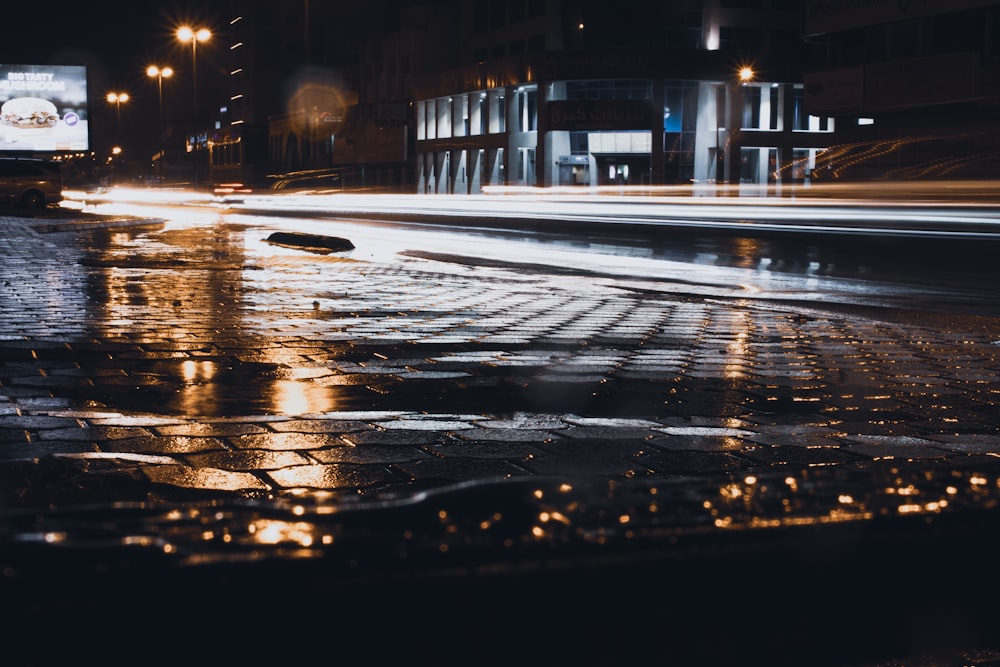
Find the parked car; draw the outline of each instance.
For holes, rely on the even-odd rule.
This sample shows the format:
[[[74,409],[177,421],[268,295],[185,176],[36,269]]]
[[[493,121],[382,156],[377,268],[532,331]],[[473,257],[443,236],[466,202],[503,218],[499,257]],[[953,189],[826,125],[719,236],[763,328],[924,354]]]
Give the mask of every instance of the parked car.
[[[60,165],[56,162],[40,159],[16,158],[0,158],[0,203],[8,205],[33,209],[41,209],[63,200],[63,186]]]

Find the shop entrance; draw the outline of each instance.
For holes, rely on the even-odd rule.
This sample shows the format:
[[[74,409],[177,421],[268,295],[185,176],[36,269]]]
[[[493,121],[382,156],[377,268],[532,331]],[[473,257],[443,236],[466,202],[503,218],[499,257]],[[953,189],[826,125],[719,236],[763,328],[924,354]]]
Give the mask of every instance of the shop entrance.
[[[650,159],[648,155],[625,154],[613,155],[604,154],[595,156],[597,167],[597,185],[637,185],[650,184]]]

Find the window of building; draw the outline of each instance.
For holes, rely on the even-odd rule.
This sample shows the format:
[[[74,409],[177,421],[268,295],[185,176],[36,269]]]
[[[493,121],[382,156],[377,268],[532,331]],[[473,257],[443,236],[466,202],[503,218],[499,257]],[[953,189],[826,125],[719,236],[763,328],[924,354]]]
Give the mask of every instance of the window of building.
[[[794,132],[834,132],[834,119],[827,117],[820,117],[807,114],[805,110],[804,101],[804,89],[802,85],[798,85],[793,88],[792,113],[793,113],[792,128]]]
[[[528,45],[528,50],[532,52],[537,52],[544,51],[545,47],[545,39],[543,34],[537,34],[529,37],[527,45]]]
[[[589,144],[588,140],[589,132],[583,131],[571,131],[569,134],[570,154],[575,155],[587,155],[589,152]]]
[[[452,103],[452,115],[453,119],[452,136],[458,137],[469,136],[471,128],[471,122],[468,101],[468,95],[463,95],[454,96]]]
[[[495,30],[503,27],[506,23],[506,8],[507,0],[490,0],[490,28]]]
[[[525,132],[537,131],[537,90],[533,88],[518,89],[517,97],[518,105],[517,109],[518,113],[518,131]]]
[[[452,135],[452,124],[451,120],[452,116],[452,98],[443,98],[437,100],[436,108],[437,114],[437,138],[450,138]]]
[[[515,40],[510,42],[508,46],[508,54],[513,55],[519,54],[524,52],[525,45],[523,40]]]
[[[545,12],[545,0],[527,0],[527,15],[532,18],[544,16]]]
[[[762,85],[749,85],[741,86],[740,91],[742,99],[741,122],[742,129],[779,131],[782,127],[780,87],[776,85],[764,84]]]
[[[974,50],[981,50],[983,33],[969,30],[969,26],[979,25],[982,19],[973,12],[957,12],[937,16],[931,21],[929,27],[932,34],[931,40],[932,44],[931,49],[933,53],[938,54]],[[998,37],[994,32],[994,38]]]
[[[630,99],[648,100],[652,97],[651,83],[647,80],[635,80],[622,79],[618,80],[584,80],[567,82],[566,93],[566,100]]]
[[[469,128],[472,135],[483,135],[487,133],[487,94],[484,92],[473,95],[470,99],[469,109],[470,119]]]
[[[524,19],[525,13],[525,0],[509,0],[508,9],[508,18],[510,24],[514,24]]]
[[[889,52],[891,57],[896,58],[907,58],[918,54],[918,22],[914,20],[890,24],[890,35]]]
[[[763,45],[763,30],[758,28],[730,26],[721,26],[720,31],[720,48],[725,51],[729,51],[743,55],[750,55],[759,52]]]
[[[473,4],[473,33],[480,34],[487,32],[489,25],[489,4],[488,0],[476,0]]]
[[[437,139],[437,100],[428,100],[426,103],[426,139]]]
[[[498,44],[493,46],[490,50],[490,59],[499,59],[504,57],[506,52],[506,48],[504,44]]]
[[[757,86],[743,86],[741,89],[742,100],[741,129],[758,129],[760,122],[761,100],[761,89]]]
[[[502,133],[506,131],[506,107],[504,93],[503,89],[495,89],[488,91],[487,97],[489,112],[489,132],[492,134]]]
[[[662,34],[664,46],[674,49],[696,49],[701,47],[702,30],[699,17],[699,23],[694,25],[679,23],[669,25],[663,30]]]
[[[988,10],[987,21],[989,41],[987,52],[995,56],[1000,55],[1000,8],[993,7]]]

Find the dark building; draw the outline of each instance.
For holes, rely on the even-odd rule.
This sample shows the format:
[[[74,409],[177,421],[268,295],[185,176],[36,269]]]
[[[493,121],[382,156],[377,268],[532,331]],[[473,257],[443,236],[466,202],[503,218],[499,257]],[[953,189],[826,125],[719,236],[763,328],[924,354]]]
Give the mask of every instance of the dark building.
[[[1000,176],[1000,4],[994,0],[922,0],[918,2],[836,2],[829,0],[805,0],[802,32],[823,47],[824,64],[805,73],[806,106],[811,114],[835,117],[841,143],[821,158],[821,174],[830,179],[915,178],[954,179]]]
[[[198,132],[188,135],[187,151],[199,154],[212,183],[265,184],[288,172],[328,170],[333,166],[333,147],[347,111],[357,103],[357,54],[367,27],[361,18],[371,8],[350,4],[301,0],[284,3],[240,0],[231,2],[224,23],[215,34],[217,65],[215,83],[207,90],[211,105],[210,119]]]
[[[213,125],[195,141],[216,181],[260,181],[278,173],[312,179],[327,174],[342,187],[434,193],[477,193],[490,186],[740,185],[742,192],[833,178],[995,177],[1000,147],[997,129],[1000,89],[1000,3],[983,0],[848,3],[820,0],[670,0],[632,12],[590,0],[446,0],[418,3],[377,0],[363,8],[304,0],[276,6],[265,2],[234,3],[218,47],[228,58]],[[752,72],[745,81],[737,73],[744,66]]]
[[[803,107],[802,72],[812,52],[801,38],[799,4],[785,0],[672,0],[631,12],[609,3],[550,0],[478,0],[460,4],[457,65],[452,69],[413,77],[417,189],[429,193],[475,193],[493,185],[550,186],[742,184],[751,189],[805,180],[820,153],[832,140],[834,126],[830,119],[808,116]]]

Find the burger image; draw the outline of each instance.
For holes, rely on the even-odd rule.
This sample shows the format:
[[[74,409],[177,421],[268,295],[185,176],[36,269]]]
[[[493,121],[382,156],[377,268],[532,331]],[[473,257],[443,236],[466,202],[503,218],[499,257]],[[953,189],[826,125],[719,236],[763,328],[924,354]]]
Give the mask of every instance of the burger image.
[[[13,128],[26,129],[45,129],[54,127],[59,119],[58,112],[54,104],[45,99],[30,97],[10,99],[0,107],[0,121]]]

